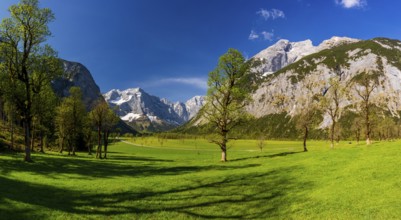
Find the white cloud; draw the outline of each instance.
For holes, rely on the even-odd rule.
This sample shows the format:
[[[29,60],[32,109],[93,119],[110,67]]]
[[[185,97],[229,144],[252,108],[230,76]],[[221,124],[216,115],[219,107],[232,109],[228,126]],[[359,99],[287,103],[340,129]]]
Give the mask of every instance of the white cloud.
[[[367,4],[366,0],[335,0],[336,4],[340,5],[345,8],[349,9],[350,8],[361,8],[367,5]]]
[[[177,78],[166,78],[157,80],[147,84],[147,86],[153,86],[155,87],[164,85],[169,84],[176,83],[189,85],[202,89],[207,89],[207,79],[203,78],[198,78],[194,77],[184,78],[179,77]]]
[[[250,40],[254,40],[259,38],[259,35],[253,30],[251,30],[251,32],[248,38]]]
[[[255,40],[260,38],[264,40],[268,40],[271,41],[273,40],[275,35],[274,34],[274,30],[270,31],[272,32],[265,31],[261,31],[263,32],[258,33],[253,30],[252,30],[248,38],[250,40]]]
[[[270,19],[270,18],[274,20],[274,19],[281,18],[285,18],[285,15],[283,11],[276,9],[267,10],[265,9],[261,9],[255,13],[259,15],[262,17],[266,20]]]
[[[270,32],[264,31],[260,33],[263,35],[264,40],[267,40],[272,41],[274,37],[274,31]]]

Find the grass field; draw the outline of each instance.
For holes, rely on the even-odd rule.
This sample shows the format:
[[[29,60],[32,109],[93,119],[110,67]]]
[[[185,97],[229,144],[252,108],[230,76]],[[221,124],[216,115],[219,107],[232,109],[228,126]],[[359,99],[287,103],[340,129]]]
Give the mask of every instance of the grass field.
[[[0,153],[0,219],[183,219],[212,218],[229,219],[233,218],[252,219],[401,219],[401,141],[376,143],[370,146],[342,143],[330,151],[328,142],[310,142],[309,152],[304,153],[300,142],[267,141],[262,153],[257,146],[257,141],[238,140],[231,143],[228,152],[229,163],[219,162],[220,154],[218,148],[204,140],[158,140],[154,138],[138,138],[128,143],[119,142],[110,146],[109,160],[97,160],[83,153],[75,157],[70,157],[56,153],[33,154],[34,164],[22,163],[22,155]]]

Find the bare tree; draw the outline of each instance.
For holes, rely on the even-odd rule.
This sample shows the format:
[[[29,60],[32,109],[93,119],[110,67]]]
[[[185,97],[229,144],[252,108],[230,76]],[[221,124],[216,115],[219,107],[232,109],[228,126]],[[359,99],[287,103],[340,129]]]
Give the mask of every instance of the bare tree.
[[[323,92],[320,98],[321,106],[322,110],[327,114],[328,114],[331,120],[330,131],[330,136],[331,148],[334,148],[335,134],[340,132],[337,131],[338,122],[341,116],[344,105],[340,104],[346,101],[346,95],[347,93],[346,88],[348,88],[344,84],[342,80],[343,74],[344,74],[339,66],[337,66],[334,71],[334,76],[330,78],[327,88]]]
[[[369,145],[371,144],[371,116],[373,112],[374,107],[380,104],[374,102],[380,100],[374,99],[374,91],[377,90],[380,85],[380,76],[378,72],[371,70],[366,70],[359,73],[352,79],[353,85],[354,90],[356,95],[356,105],[358,109],[362,112],[364,120],[365,128],[366,144]]]
[[[307,141],[311,127],[317,122],[319,107],[318,95],[316,95],[316,91],[319,91],[322,83],[319,79],[315,78],[312,74],[304,78],[303,84],[304,82],[303,89],[303,93],[298,94],[296,101],[295,107],[291,111],[290,113],[295,121],[297,129],[303,131],[303,146],[304,152],[308,152],[307,145]]]

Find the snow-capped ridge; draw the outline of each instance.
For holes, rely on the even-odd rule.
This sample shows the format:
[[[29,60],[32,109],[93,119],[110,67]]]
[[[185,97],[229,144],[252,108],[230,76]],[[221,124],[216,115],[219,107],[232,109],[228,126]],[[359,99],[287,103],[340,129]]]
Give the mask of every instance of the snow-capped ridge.
[[[318,46],[314,46],[312,41],[309,39],[303,41],[295,42],[291,42],[286,39],[281,39],[274,44],[267,48],[256,54],[253,58],[261,61],[262,65],[254,69],[258,72],[262,72],[263,76],[269,75],[283,68],[288,65],[297,61],[308,55],[319,52],[323,50],[328,49],[344,44],[353,43],[360,40],[346,37],[339,37],[335,36],[331,38],[322,42]]]
[[[134,123],[138,121],[142,122],[147,121],[152,124],[168,124],[174,127],[182,124],[189,120],[197,114],[199,110],[204,104],[204,98],[201,96],[196,96],[184,103],[178,102],[172,102],[166,99],[150,95],[140,88],[128,88],[130,89],[122,90],[114,89],[104,94],[105,100],[113,107],[117,107],[117,113],[123,121]]]

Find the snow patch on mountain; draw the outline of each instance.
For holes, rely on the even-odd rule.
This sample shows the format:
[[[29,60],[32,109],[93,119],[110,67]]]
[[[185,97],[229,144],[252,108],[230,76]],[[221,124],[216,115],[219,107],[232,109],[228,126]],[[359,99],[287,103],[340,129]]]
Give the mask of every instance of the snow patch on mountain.
[[[140,88],[131,88],[123,91],[116,89],[111,90],[103,95],[105,99],[111,107],[116,107],[116,112],[120,117],[123,120],[127,122],[144,121],[148,121],[152,123],[165,124],[176,126],[180,125],[186,122],[196,115],[205,103],[205,97],[201,96],[196,96],[184,103],[178,102],[172,102],[166,99],[150,95]]]

